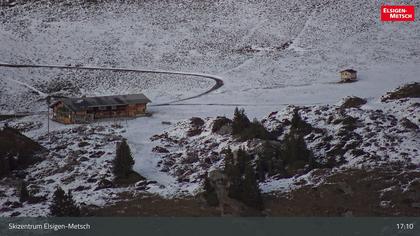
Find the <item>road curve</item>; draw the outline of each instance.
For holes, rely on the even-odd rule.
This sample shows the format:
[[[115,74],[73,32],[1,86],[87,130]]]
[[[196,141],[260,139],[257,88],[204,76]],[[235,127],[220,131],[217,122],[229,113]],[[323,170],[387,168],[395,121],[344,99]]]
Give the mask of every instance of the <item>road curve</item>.
[[[100,70],[104,71],[125,72],[152,73],[161,74],[173,74],[182,75],[195,76],[212,80],[216,83],[208,90],[204,92],[197,95],[168,102],[159,104],[152,104],[152,106],[167,106],[173,103],[184,101],[200,97],[207,94],[212,92],[218,89],[224,85],[222,78],[214,75],[209,74],[188,72],[176,71],[165,70],[151,69],[136,69],[120,68],[98,67],[71,66],[51,65],[27,64],[18,64],[0,63],[0,67],[21,68],[39,68],[60,69],[83,70]]]

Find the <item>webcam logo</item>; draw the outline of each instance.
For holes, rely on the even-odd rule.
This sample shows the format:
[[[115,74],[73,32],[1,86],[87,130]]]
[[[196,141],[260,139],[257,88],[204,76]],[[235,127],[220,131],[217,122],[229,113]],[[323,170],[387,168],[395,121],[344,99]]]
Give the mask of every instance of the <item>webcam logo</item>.
[[[381,6],[381,21],[414,21],[415,19],[415,8],[414,6],[400,5],[401,6],[393,5],[385,5]]]

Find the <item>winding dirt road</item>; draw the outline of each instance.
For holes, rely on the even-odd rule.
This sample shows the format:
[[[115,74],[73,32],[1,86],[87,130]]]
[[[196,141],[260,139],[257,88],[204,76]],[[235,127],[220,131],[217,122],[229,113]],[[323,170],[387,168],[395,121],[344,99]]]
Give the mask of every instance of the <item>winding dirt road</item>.
[[[133,72],[144,73],[167,74],[172,74],[181,75],[194,76],[212,80],[215,82],[214,86],[202,93],[189,97],[164,103],[158,104],[153,104],[150,106],[166,106],[170,105],[174,103],[188,100],[200,97],[212,92],[218,89],[224,85],[222,78],[217,76],[208,74],[200,73],[187,72],[177,71],[161,70],[141,69],[115,68],[99,67],[69,66],[53,65],[48,65],[26,64],[18,64],[0,63],[0,67],[21,68],[36,68],[59,69],[82,70],[97,70],[119,72]],[[22,82],[17,82],[27,87],[30,85],[23,84]]]

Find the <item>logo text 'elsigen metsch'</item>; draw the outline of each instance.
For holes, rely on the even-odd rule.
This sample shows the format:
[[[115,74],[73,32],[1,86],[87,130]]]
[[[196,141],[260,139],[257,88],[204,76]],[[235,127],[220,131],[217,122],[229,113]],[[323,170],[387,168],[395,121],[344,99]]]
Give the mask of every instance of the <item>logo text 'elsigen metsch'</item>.
[[[415,8],[414,6],[402,5],[382,5],[381,8],[381,21],[414,21],[415,19]]]

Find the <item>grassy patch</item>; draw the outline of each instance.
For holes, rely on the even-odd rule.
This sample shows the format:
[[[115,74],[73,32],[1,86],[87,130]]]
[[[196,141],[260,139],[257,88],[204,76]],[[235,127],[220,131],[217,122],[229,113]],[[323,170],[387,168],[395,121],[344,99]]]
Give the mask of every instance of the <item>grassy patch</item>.
[[[101,208],[93,208],[93,207],[85,209],[86,213],[84,214],[91,216],[110,216],[114,217],[133,216],[139,217],[140,216],[150,216],[173,217],[186,217],[209,216],[220,216],[220,210],[215,207],[209,207],[206,202],[198,197],[190,197],[166,199],[156,195],[146,194],[134,197],[129,193],[125,193],[121,197],[127,198],[113,205],[109,205]]]
[[[144,180],[145,180],[145,178],[136,172],[132,171],[126,178],[117,178],[114,180],[114,184],[117,186],[121,187],[125,187],[133,184],[139,181]]]

